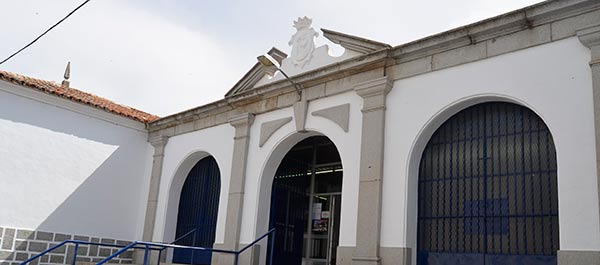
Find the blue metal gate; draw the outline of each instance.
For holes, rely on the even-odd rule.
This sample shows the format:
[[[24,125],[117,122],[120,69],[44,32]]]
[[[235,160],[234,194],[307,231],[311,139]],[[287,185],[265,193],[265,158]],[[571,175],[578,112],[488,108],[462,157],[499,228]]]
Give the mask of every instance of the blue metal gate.
[[[180,238],[194,229],[196,231],[182,238],[176,243],[180,245],[212,248],[214,243],[220,191],[220,174],[218,166],[214,158],[210,156],[199,161],[192,169],[188,175],[183,186],[180,198],[176,232],[176,238]],[[173,263],[196,264],[211,264],[211,252],[175,249],[173,256]]]
[[[514,104],[497,102],[480,104],[464,110],[447,120],[432,136],[421,158],[418,189],[418,254],[417,261],[418,265],[459,264],[517,264],[540,265],[556,264],[556,253],[558,249],[558,208],[555,148],[550,132],[542,120],[530,110]]]

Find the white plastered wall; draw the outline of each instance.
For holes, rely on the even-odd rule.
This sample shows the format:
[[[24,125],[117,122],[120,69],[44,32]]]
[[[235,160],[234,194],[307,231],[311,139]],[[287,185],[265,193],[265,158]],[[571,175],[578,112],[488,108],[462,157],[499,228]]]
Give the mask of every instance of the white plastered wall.
[[[129,240],[141,239],[147,195],[148,177],[150,173],[152,148],[147,142],[147,135],[143,124],[81,104],[50,95],[31,89],[0,81],[0,210],[0,226],[81,235]]]
[[[417,168],[423,149],[433,132],[448,118],[462,109],[474,104],[492,100],[513,102],[528,107],[540,116],[548,126],[553,136],[557,153],[560,238],[560,250],[600,250],[600,240],[593,113],[591,72],[589,67],[590,53],[576,38],[568,39],[434,72],[396,81],[387,99],[383,207],[381,245],[385,247],[409,247],[416,251],[417,209],[416,190]]]
[[[153,240],[169,242],[175,238],[175,232],[177,221],[177,213],[181,189],[187,175],[196,162],[209,155],[214,157],[219,167],[221,178],[220,196],[219,201],[217,222],[215,243],[223,243],[225,230],[225,221],[226,217],[233,146],[234,128],[228,124],[223,124],[214,127],[171,137],[166,145],[159,191],[155,228]]]
[[[293,120],[277,130],[261,148],[259,144],[260,126],[263,122],[294,116],[291,107],[263,114],[257,116],[251,129],[245,190],[244,207],[242,219],[242,228],[240,242],[244,244],[249,243],[268,230],[271,188],[275,170],[281,160],[293,145],[308,137],[316,135],[323,135],[329,138],[336,146],[340,155],[344,172],[343,178],[340,232],[340,246],[355,246],[356,219],[358,196],[358,182],[360,143],[362,113],[359,111],[362,107],[362,99],[352,91],[342,94],[309,102],[306,124],[307,133],[297,133],[294,120]],[[312,116],[310,112],[348,103],[350,102],[349,131],[345,132],[333,122],[325,118]],[[266,252],[266,240],[261,248],[263,259]]]

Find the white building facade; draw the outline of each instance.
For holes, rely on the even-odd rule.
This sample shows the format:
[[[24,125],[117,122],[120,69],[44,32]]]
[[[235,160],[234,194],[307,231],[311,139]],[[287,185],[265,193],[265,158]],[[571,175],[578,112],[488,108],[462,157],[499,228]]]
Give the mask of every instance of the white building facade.
[[[272,48],[267,54],[282,67],[277,72],[258,63],[219,101],[146,123],[126,121],[112,122],[60,109],[38,111],[73,121],[57,127],[62,136],[48,130],[49,124],[29,119],[27,112],[10,113],[24,104],[30,111],[47,103],[19,103],[23,96],[9,93],[2,97],[3,135],[23,137],[19,142],[11,138],[0,139],[8,151],[3,166],[10,178],[2,178],[4,192],[9,197],[0,204],[13,210],[2,213],[3,240],[22,229],[121,240],[171,242],[193,228],[198,238],[219,249],[238,250],[276,227],[273,251],[265,239],[243,254],[239,264],[266,264],[272,255],[278,264],[600,264],[600,182],[598,171],[600,121],[600,2],[591,0],[555,0],[395,47],[367,39],[323,29],[323,36],[346,49],[340,57],[329,56],[326,46],[314,47],[316,33],[307,17],[294,21],[297,32],[290,41],[291,55]],[[57,149],[43,142],[31,142],[43,134],[74,146],[60,151],[86,158],[76,173],[60,172],[74,167],[58,164],[56,173],[39,177],[48,165],[22,173],[14,165],[27,166],[48,156],[29,156],[22,146],[37,146],[35,154],[52,154]],[[15,187],[27,187],[49,197],[46,204],[21,200]],[[217,254],[197,256],[195,263],[232,264],[231,255]],[[169,252],[161,259],[182,263],[190,260],[189,253]],[[16,262],[17,243],[2,252],[9,262]],[[89,204],[95,210],[73,222]],[[12,241],[42,242],[35,238],[16,238]],[[2,83],[4,92],[17,86]],[[86,250],[91,260],[100,254]],[[61,201],[71,202],[53,211]],[[58,192],[47,195],[47,186]],[[77,136],[78,140],[58,138]],[[66,197],[81,196],[76,201]]]

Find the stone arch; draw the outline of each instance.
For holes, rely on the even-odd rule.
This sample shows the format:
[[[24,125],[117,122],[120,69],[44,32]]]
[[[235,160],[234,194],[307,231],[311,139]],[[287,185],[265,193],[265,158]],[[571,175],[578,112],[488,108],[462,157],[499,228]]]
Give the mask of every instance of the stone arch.
[[[188,175],[192,168],[201,160],[212,155],[205,151],[196,150],[189,153],[179,164],[171,180],[167,196],[167,205],[165,219],[165,224],[163,237],[163,241],[170,242],[174,240],[176,231],[178,211],[181,193],[183,186]],[[217,159],[217,165],[221,171],[221,167]]]
[[[524,107],[534,113],[547,126],[550,133],[550,137],[553,138],[553,133],[550,125],[543,116],[530,105],[519,99],[509,96],[501,94],[478,94],[457,100],[449,104],[434,114],[430,118],[422,127],[413,142],[408,156],[406,178],[406,190],[405,199],[407,203],[406,211],[404,215],[406,219],[405,222],[404,232],[406,236],[406,245],[412,249],[413,264],[416,264],[417,248],[418,191],[419,167],[422,155],[429,141],[435,132],[449,119],[455,115],[468,108],[482,103],[501,102],[510,103]],[[558,160],[559,156],[555,157]],[[559,163],[557,160],[557,167]]]
[[[269,155],[263,166],[260,177],[260,182],[258,194],[259,198],[258,197],[257,221],[255,234],[259,235],[268,230],[268,222],[270,211],[271,190],[275,173],[284,156],[290,151],[292,147],[303,140],[313,136],[326,136],[321,133],[314,131],[306,131],[308,132],[298,133],[294,132],[277,143]]]
[[[315,144],[320,143],[329,142],[328,146],[334,147],[339,157],[335,160],[338,162],[322,162],[325,167],[329,164],[336,164],[344,168],[343,154],[334,139],[324,133],[314,130],[300,133],[292,132],[273,145],[270,152],[266,156],[265,161],[261,169],[261,173],[259,178],[257,211],[256,230],[255,232],[258,237],[263,234],[270,228],[269,223],[271,216],[273,190],[276,173],[282,165],[284,159],[290,152],[294,148],[299,144],[304,141],[301,149],[307,148],[306,144],[313,142],[311,139],[316,140]],[[338,196],[338,202],[344,198],[343,186],[346,181],[344,172],[344,177],[340,179],[342,187]],[[261,250],[261,259],[264,259],[267,252],[267,244]],[[319,163],[319,159],[321,152],[315,151],[317,155],[313,166]],[[336,209],[343,211],[339,204]],[[332,191],[331,196],[337,195]],[[327,155],[333,153],[323,152]],[[313,167],[312,172],[317,169]],[[310,140],[308,143],[304,140]],[[310,174],[306,176],[310,178]],[[288,162],[287,166],[291,165]]]

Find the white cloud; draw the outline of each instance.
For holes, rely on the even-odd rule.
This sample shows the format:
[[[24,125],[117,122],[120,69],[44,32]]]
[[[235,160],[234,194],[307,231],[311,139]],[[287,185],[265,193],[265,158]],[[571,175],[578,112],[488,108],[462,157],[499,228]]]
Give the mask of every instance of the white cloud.
[[[289,52],[287,41],[293,32],[292,23],[297,17],[306,15],[313,18],[315,28],[326,28],[397,45],[529,5],[541,0],[435,0],[424,1],[394,0],[348,1],[344,0],[282,2],[274,0],[206,2],[189,0],[185,1],[148,0],[139,1],[102,0],[91,2],[33,46],[0,68],[49,80],[61,81],[66,61],[72,61],[72,85],[83,90],[162,116],[195,107],[221,98],[227,91],[255,62],[255,57],[274,46]],[[3,29],[0,33],[0,56],[5,56],[22,46],[81,3],[81,0],[46,1],[42,0],[21,0],[4,3],[5,11],[0,18]],[[321,36],[318,44],[326,43]]]
[[[67,59],[72,62],[71,84],[75,87],[160,115],[165,115],[196,106],[223,97],[224,91],[214,89],[222,85],[224,79],[229,80],[236,78],[227,72],[219,72],[214,69],[225,69],[230,59],[227,54],[214,39],[197,31],[192,31],[150,13],[125,5],[114,1],[92,1],[58,28],[28,50],[12,60],[6,67],[10,70],[50,80],[60,81]],[[33,23],[26,23],[20,27],[9,27],[6,34],[12,38],[23,37],[23,32],[40,32],[34,29]],[[61,14],[60,10],[50,4],[39,8],[49,12]],[[16,47],[14,42],[0,44],[0,52]],[[49,19],[43,18],[42,25],[50,25]],[[13,22],[24,20],[18,17],[12,17]],[[66,8],[74,5],[63,4]]]

